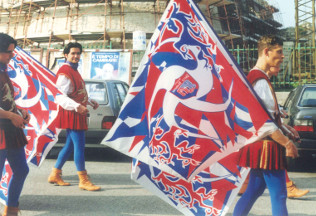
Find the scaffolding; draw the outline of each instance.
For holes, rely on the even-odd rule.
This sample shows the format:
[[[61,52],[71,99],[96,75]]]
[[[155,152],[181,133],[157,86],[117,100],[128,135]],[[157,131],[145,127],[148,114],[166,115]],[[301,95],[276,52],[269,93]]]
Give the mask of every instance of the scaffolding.
[[[76,40],[74,41],[84,40],[95,41],[91,44],[102,42],[99,48],[111,48],[111,39],[121,39],[121,48],[126,49],[126,39],[132,39],[132,32],[126,31],[125,24],[125,17],[124,4],[134,2],[148,2],[152,3],[154,9],[155,22],[157,23],[162,13],[160,12],[161,2],[165,4],[166,0],[20,0],[18,1],[14,1],[5,9],[1,7],[0,22],[1,25],[7,25],[6,33],[13,35],[18,41],[19,45],[23,47],[32,46],[38,46],[41,44],[46,43],[48,49],[53,48],[52,44],[62,42]],[[104,16],[104,20],[102,29],[94,32],[82,32],[78,31],[79,20],[90,14]],[[68,12],[65,15],[65,29],[64,33],[55,33],[56,25],[55,21],[57,17],[57,10],[61,8]],[[30,35],[28,29],[32,20],[36,22],[34,32],[38,32],[39,27],[42,34]],[[112,20],[114,16],[119,16],[119,28],[111,31]],[[105,9],[99,14],[95,14],[92,9],[103,7]],[[48,32],[42,32],[43,26],[47,25],[48,24],[51,26]],[[23,21],[23,33],[18,34],[19,26]],[[7,23],[2,22],[2,17],[7,17]],[[113,11],[113,3],[115,3],[117,7]],[[52,14],[47,13],[48,10],[53,10]],[[62,18],[59,13],[58,18]],[[45,23],[49,19],[50,23]],[[5,0],[2,0],[2,5]],[[152,36],[149,33],[148,37]]]
[[[123,50],[127,49],[127,41],[131,41],[133,37],[133,31],[126,28],[125,18],[126,14],[135,12],[125,10],[125,5],[133,3],[145,4],[149,4],[150,10],[146,11],[141,11],[141,13],[148,13],[154,16],[154,21],[153,30],[157,25],[162,14],[160,9],[166,6],[167,0],[0,0],[0,27],[2,31],[13,36],[18,41],[18,45],[25,49],[35,50],[41,53],[40,60],[46,55],[46,66],[49,67],[50,63],[50,53],[59,51],[67,43],[71,41],[77,41],[81,43],[85,49],[97,50],[114,49],[119,49]],[[90,16],[98,20],[98,28],[93,29],[88,27],[95,25],[94,20],[90,21]],[[146,33],[146,39],[151,38],[153,31]],[[86,22],[86,28],[82,27],[82,22]]]
[[[316,58],[315,51],[315,5],[315,0],[295,0],[295,48],[293,58],[294,73],[293,75],[298,78],[300,84],[303,79],[316,80],[315,56]],[[313,48],[312,52],[310,49],[303,49],[300,47],[311,47]]]
[[[282,26],[281,21],[280,23],[279,9],[273,5],[271,5],[272,1],[258,0],[226,0],[222,1],[216,0],[209,0],[210,19],[212,24],[215,29],[224,40],[226,40],[226,45],[232,50],[237,50],[233,54],[239,61],[240,65],[246,72],[253,67],[257,59],[257,55],[253,55],[253,52],[248,52],[248,50],[255,48],[257,44],[258,39],[263,35],[271,33],[277,34],[278,28]],[[237,56],[243,49],[245,53]]]
[[[1,0],[0,28],[6,26],[5,31],[9,34],[14,36],[18,43],[22,48],[39,49],[43,49],[47,51],[46,58],[46,66],[49,66],[49,53],[55,51],[64,47],[65,43],[71,41],[79,41],[85,49],[92,49],[96,50],[109,49],[125,49],[130,47],[133,36],[133,32],[128,25],[133,24],[129,19],[133,19],[132,14],[149,13],[151,18],[145,22],[150,22],[153,26],[152,31],[146,31],[146,39],[150,39],[156,27],[168,0]],[[273,15],[279,10],[270,5],[264,0],[200,0],[199,5],[204,4],[206,9],[204,14],[215,30],[229,48],[234,49],[234,48],[249,49],[265,31],[270,31],[276,33],[278,27],[282,26],[279,22],[273,19]],[[252,67],[256,57],[252,56],[242,55],[241,64],[245,71]],[[148,9],[143,11],[132,8],[131,4],[138,4],[144,5],[149,4]],[[88,28],[93,25],[99,25],[96,29]],[[3,2],[8,2],[5,8]]]
[[[240,20],[240,17],[228,12],[227,8],[231,6],[235,9],[232,9],[238,14],[238,8],[235,2],[233,1],[225,0],[221,1],[215,0],[212,0],[208,1],[208,19],[215,29],[215,30],[221,38],[222,40],[226,41],[226,44],[230,44],[231,47],[234,47],[234,39],[239,38],[242,36],[240,34],[236,34],[231,28],[232,20]]]

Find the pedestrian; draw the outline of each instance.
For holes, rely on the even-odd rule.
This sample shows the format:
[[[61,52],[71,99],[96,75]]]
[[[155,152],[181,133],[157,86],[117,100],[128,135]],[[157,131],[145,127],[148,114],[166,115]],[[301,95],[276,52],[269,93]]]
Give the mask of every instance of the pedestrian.
[[[255,202],[263,193],[267,186],[270,196],[272,208],[272,215],[277,216],[284,216],[288,215],[286,204],[287,195],[285,170],[286,166],[286,156],[294,157],[298,156],[297,148],[289,138],[283,134],[281,118],[276,97],[271,83],[269,79],[273,76],[277,75],[277,72],[271,71],[270,67],[280,67],[284,57],[283,52],[283,44],[282,40],[272,35],[268,35],[260,38],[258,42],[258,59],[254,68],[249,73],[247,77],[266,109],[277,124],[273,133],[261,140],[243,147],[240,151],[239,165],[242,167],[247,167],[251,168],[250,173],[249,183],[247,188],[236,204],[233,214],[235,216],[247,215]]]
[[[289,178],[287,170],[285,170],[286,179],[287,195],[288,198],[299,198],[309,193],[309,190],[304,190],[297,188],[296,184]],[[298,132],[292,127],[288,125],[282,123],[282,129],[283,133],[287,136],[293,141],[300,142],[300,138]],[[239,192],[239,195],[243,194],[245,191],[247,187],[249,180],[249,174]],[[269,71],[270,70],[273,74],[278,74],[280,69],[279,67],[270,67]],[[280,110],[281,113],[280,114],[282,118],[286,117],[288,115],[287,114],[284,110]]]
[[[28,165],[27,164],[24,146],[28,143],[23,131],[24,125],[29,123],[30,117],[27,111],[17,108],[14,99],[14,89],[7,71],[8,64],[14,55],[13,52],[18,43],[10,36],[0,32],[0,170],[1,176],[6,160],[7,160],[12,170],[12,177],[8,186],[7,197],[7,202],[4,211],[2,215],[5,216],[9,215],[14,216],[18,214],[19,199],[24,183],[29,171]]]
[[[296,184],[290,179],[288,173],[286,169],[286,179],[287,193],[287,197],[290,198],[299,198],[309,193],[309,190],[304,190],[297,188]],[[300,137],[297,131],[292,127],[286,124],[282,123],[282,129],[284,134],[289,137],[292,141],[300,143],[301,142]],[[279,74],[280,68],[278,67],[271,67],[270,70],[273,73]],[[282,118],[283,118],[288,116],[288,114],[282,109],[280,114]]]
[[[100,187],[93,184],[90,181],[85,168],[85,159],[84,155],[85,145],[85,130],[87,130],[87,116],[88,112],[87,105],[91,105],[93,109],[97,109],[99,105],[95,100],[89,99],[85,87],[85,83],[77,69],[82,51],[81,43],[72,43],[67,44],[63,52],[66,61],[60,68],[57,73],[56,85],[60,91],[65,94],[57,97],[56,100],[59,105],[59,112],[57,118],[57,127],[66,130],[67,136],[65,144],[59,154],[55,165],[48,179],[48,183],[53,183],[62,186],[69,186],[71,183],[64,182],[61,176],[62,174],[62,168],[71,153],[74,152],[74,159],[79,179],[79,188],[90,191],[96,191],[101,189]]]

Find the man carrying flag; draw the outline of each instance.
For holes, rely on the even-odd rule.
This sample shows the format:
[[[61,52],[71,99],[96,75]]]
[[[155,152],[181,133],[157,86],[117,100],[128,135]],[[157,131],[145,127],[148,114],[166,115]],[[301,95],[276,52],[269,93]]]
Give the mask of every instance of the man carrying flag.
[[[6,159],[7,159],[11,167],[13,174],[11,180],[7,179],[7,182],[10,182],[7,193],[8,193],[8,199],[4,211],[3,216],[9,215],[14,216],[18,214],[18,202],[23,186],[25,180],[29,170],[26,160],[26,157],[24,147],[27,143],[27,140],[24,134],[23,129],[25,124],[28,124],[30,117],[28,113],[24,110],[18,110],[14,100],[14,89],[7,72],[7,66],[14,55],[13,52],[17,44],[17,43],[11,36],[1,33],[0,34],[0,173],[2,174]],[[3,178],[9,178],[7,176],[3,176]]]
[[[186,215],[224,215],[231,204],[239,187],[247,175],[248,169],[240,168],[232,158],[234,153],[244,146],[255,142],[271,134],[278,128],[270,116],[269,112],[263,107],[254,91],[235,61],[192,0],[172,0],[169,4],[148,46],[117,120],[105,139],[103,143],[137,159],[133,167],[132,178],[149,189]]]
[[[273,133],[263,139],[252,144],[248,145],[241,149],[239,164],[242,167],[249,167],[253,169],[250,172],[249,184],[245,192],[236,204],[233,215],[235,216],[248,215],[251,208],[257,199],[264,191],[267,186],[270,194],[272,208],[272,215],[280,215],[284,216],[288,215],[286,204],[287,193],[285,175],[286,162],[285,155],[294,158],[298,156],[297,148],[291,140],[283,134],[281,130],[282,126],[281,117],[275,93],[269,78],[278,73],[272,73],[271,67],[279,67],[282,62],[284,57],[283,52],[283,42],[278,38],[271,35],[261,37],[258,43],[258,53],[259,57],[255,67],[249,73],[247,77],[265,106],[278,125]]]

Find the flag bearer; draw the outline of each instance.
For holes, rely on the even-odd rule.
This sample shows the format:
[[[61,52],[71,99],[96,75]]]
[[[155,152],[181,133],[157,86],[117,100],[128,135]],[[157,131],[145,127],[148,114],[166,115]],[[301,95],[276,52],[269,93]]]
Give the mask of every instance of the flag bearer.
[[[64,49],[63,53],[66,59],[66,61],[57,72],[57,79],[56,84],[59,90],[65,94],[56,98],[57,102],[60,106],[57,121],[58,121],[57,126],[59,128],[66,129],[67,135],[66,142],[59,154],[55,165],[48,179],[48,183],[53,183],[62,186],[67,186],[71,183],[64,182],[61,177],[62,173],[62,168],[69,156],[74,150],[74,160],[79,178],[79,188],[90,191],[97,191],[101,189],[100,187],[95,185],[90,182],[85,166],[84,150],[85,148],[85,130],[87,130],[87,116],[88,110],[86,106],[89,104],[95,109],[97,109],[99,105],[95,100],[89,100],[83,79],[77,69],[82,51],[82,46],[78,43],[69,43]]]
[[[1,176],[6,160],[7,160],[12,170],[12,178],[8,184],[7,201],[3,214],[3,216],[15,216],[18,214],[19,208],[18,210],[19,199],[25,180],[29,170],[26,160],[26,157],[24,147],[27,143],[27,140],[23,131],[24,125],[29,123],[30,117],[27,111],[17,109],[14,99],[14,89],[7,72],[7,66],[11,59],[14,55],[13,52],[17,44],[17,42],[10,36],[0,32],[0,174]]]
[[[249,81],[253,86],[257,94],[261,99],[263,104],[274,119],[278,126],[272,134],[264,138],[260,141],[251,144],[244,147],[240,150],[240,158],[239,165],[243,167],[251,167],[249,182],[248,186],[245,192],[238,201],[235,207],[233,215],[236,216],[247,215],[255,202],[263,193],[266,187],[268,187],[272,206],[272,215],[277,216],[288,216],[286,204],[287,195],[285,170],[286,164],[285,155],[292,157],[298,157],[297,148],[289,138],[282,133],[281,129],[283,128],[281,120],[281,116],[274,90],[269,80],[271,77],[277,75],[277,72],[270,70],[271,67],[280,67],[284,57],[283,52],[283,41],[272,35],[262,36],[258,43],[258,59],[255,67],[249,73],[247,77]]]

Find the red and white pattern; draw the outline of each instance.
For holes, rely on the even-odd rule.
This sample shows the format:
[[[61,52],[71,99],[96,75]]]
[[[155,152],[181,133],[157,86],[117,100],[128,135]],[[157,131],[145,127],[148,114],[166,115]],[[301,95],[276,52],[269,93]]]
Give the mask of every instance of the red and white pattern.
[[[18,108],[27,110],[31,117],[29,124],[25,126],[24,132],[26,136],[28,143],[25,150],[27,161],[39,166],[44,160],[50,150],[57,141],[60,130],[55,128],[56,120],[55,122],[58,110],[58,106],[55,101],[55,96],[61,93],[55,85],[55,74],[50,71],[18,46],[14,52],[15,55],[8,66],[8,73],[14,87],[15,95],[15,101]],[[5,202],[7,199],[7,192],[8,182],[11,178],[12,174],[11,168],[7,162],[3,170],[0,188],[0,201]]]
[[[260,102],[251,86],[233,58],[192,0],[172,0],[169,4],[148,46],[121,110],[119,116],[114,125],[102,143],[136,159],[134,162],[132,178],[178,209],[186,215],[224,215],[235,196],[248,171],[238,167],[232,154],[244,146],[262,138],[275,131],[276,125]]]

